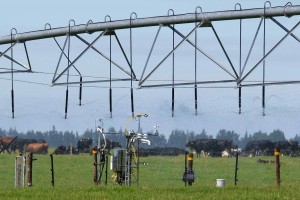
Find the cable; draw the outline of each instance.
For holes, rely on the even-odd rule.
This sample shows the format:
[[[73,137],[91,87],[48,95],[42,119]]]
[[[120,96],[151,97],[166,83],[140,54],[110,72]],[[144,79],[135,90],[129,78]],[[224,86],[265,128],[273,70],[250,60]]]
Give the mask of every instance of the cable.
[[[52,85],[44,83],[37,82],[27,81],[22,80],[14,79],[14,81],[19,82],[27,83],[39,85],[49,86],[53,86]],[[0,79],[9,81],[13,80],[10,78],[0,78]]]

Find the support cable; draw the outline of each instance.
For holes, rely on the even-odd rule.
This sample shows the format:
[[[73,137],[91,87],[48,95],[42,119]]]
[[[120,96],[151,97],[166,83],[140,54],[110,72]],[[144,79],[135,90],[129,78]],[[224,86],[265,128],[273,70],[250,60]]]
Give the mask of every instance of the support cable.
[[[131,108],[132,116],[134,116],[134,102],[133,85],[133,68],[132,51],[132,26],[133,20],[137,19],[137,14],[134,12],[132,12],[130,16],[130,58],[131,74],[131,79],[130,83],[131,89]],[[133,17],[134,14],[135,16],[135,18],[131,18]]]
[[[264,5],[264,18],[263,16],[264,23],[263,40],[263,57],[265,57],[266,53],[266,8],[267,10],[266,6],[268,2],[269,5],[269,8],[271,8],[271,4],[270,1],[266,1]],[[263,111],[262,115],[265,116],[265,84],[264,86],[265,82],[265,62],[267,61],[263,60],[263,77],[262,94],[262,107]]]
[[[194,87],[194,103],[195,111],[195,115],[198,115],[198,104],[197,87],[197,47],[198,43],[197,36],[197,28],[195,31],[195,52],[194,50],[195,56],[195,68],[194,72],[195,74],[194,78],[195,82]],[[201,13],[203,17],[202,8],[199,6],[197,6],[195,10],[195,20],[196,20],[199,13],[198,10],[200,10],[200,15]],[[195,22],[195,27],[197,27],[197,22]]]
[[[14,105],[14,69],[13,54],[13,46],[14,46],[11,41],[11,49],[10,47],[11,53],[11,59],[12,57],[11,62],[11,98],[12,118],[14,118],[14,113],[15,115],[14,110],[15,112]],[[11,31],[11,40],[13,36],[13,31],[15,31],[15,35],[17,35],[17,30],[14,28],[12,28]]]
[[[71,31],[71,22],[73,22],[75,27],[75,22],[74,20],[70,20],[69,23],[69,30],[67,36],[69,38],[68,41],[67,59],[68,62],[67,66],[71,65],[69,64],[71,63],[70,58],[70,53],[71,33],[70,29]],[[68,99],[69,89],[68,91],[69,85],[69,67],[67,69],[67,83],[66,94],[65,109],[65,119],[67,118],[68,106]]]
[[[240,19],[239,22],[239,72],[238,79],[239,81],[242,75],[241,63],[242,61],[242,19]],[[241,114],[241,110],[242,98],[241,99],[242,91],[242,87],[240,86],[238,86],[238,102],[239,114]],[[235,6],[235,10],[237,10],[237,6],[239,6],[239,10],[242,10],[241,4],[237,3]]]
[[[175,97],[175,90],[174,86],[175,80],[174,82],[175,76],[175,52],[174,54],[175,48],[175,34],[174,30],[175,26],[173,23],[172,25],[169,25],[173,28],[172,35],[172,102],[171,100],[172,108],[172,117],[174,117],[174,113]],[[169,9],[168,12],[168,16],[170,16],[170,12],[172,12],[173,17],[175,14],[173,9]]]
[[[112,43],[111,34],[109,34],[109,58],[110,62],[109,69],[109,104],[110,118],[112,118]],[[110,22],[111,21],[111,17],[108,15],[106,15],[105,17],[105,21],[106,23],[108,18]]]

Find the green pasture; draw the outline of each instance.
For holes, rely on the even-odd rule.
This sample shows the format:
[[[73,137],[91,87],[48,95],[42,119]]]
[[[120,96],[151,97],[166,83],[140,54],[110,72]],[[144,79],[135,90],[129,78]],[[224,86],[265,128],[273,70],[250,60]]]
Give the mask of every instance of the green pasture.
[[[168,157],[156,156],[158,157],[143,157],[139,160],[149,164],[140,166],[140,180],[138,188],[134,183],[131,187],[120,186],[113,182],[112,177],[112,173],[109,169],[108,184],[104,186],[104,178],[101,185],[95,186],[93,182],[93,160],[92,156],[88,154],[78,155],[54,155],[55,187],[51,186],[50,155],[33,155],[37,159],[33,164],[33,186],[29,188],[15,188],[14,183],[14,169],[15,155],[10,155],[5,153],[0,155],[0,198],[3,199],[157,199],[268,199],[299,199],[300,173],[300,158],[280,157],[281,161],[281,184],[280,188],[277,187],[275,177],[275,164],[271,163],[263,164],[257,163],[257,159],[272,160],[276,159],[273,157],[243,157],[239,158],[238,185],[234,186],[234,178],[235,158],[194,158],[194,168],[197,178],[194,184],[190,187],[185,187],[184,183],[181,179],[184,171],[184,156]],[[223,188],[216,188],[216,178],[226,179],[226,186]]]

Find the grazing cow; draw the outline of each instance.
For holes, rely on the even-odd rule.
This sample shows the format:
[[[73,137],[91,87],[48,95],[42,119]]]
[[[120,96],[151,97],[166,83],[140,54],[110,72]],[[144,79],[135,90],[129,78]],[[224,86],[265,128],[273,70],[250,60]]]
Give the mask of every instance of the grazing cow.
[[[62,155],[73,154],[75,155],[79,154],[79,152],[77,148],[69,146],[67,147],[63,145],[58,146],[54,151],[53,154],[56,155]],[[72,153],[71,152],[72,149]]]
[[[29,152],[39,154],[47,154],[48,152],[48,144],[46,143],[31,143],[27,145],[25,149],[25,152]]]
[[[61,155],[66,154],[66,150],[67,150],[66,146],[62,145],[58,146],[54,151],[53,154],[56,155]]]
[[[222,151],[222,157],[230,157],[231,156],[231,152],[227,150],[223,150],[225,151]]]
[[[227,150],[229,151],[230,150],[235,147],[234,143],[231,141],[226,140],[210,139],[196,139],[198,140],[190,141],[186,144],[186,147],[190,147],[191,149],[196,151],[198,157],[200,156],[201,152],[205,155],[209,155],[213,157],[219,157],[222,155],[222,151]]]
[[[274,154],[274,152],[275,144],[272,142],[268,140],[252,140],[254,141],[249,141],[246,145],[244,149],[244,151],[252,156],[269,156]]]
[[[280,153],[281,155],[290,156],[294,156],[299,154],[299,149],[300,151],[299,145],[297,141],[278,141],[280,142],[275,142],[275,147],[276,147],[280,149]]]
[[[8,137],[1,137],[0,140],[0,146],[1,148],[9,144],[10,143],[12,144],[10,146],[7,150],[8,153],[14,152],[17,150],[21,153],[23,153],[24,149],[28,144],[35,143],[46,143],[46,141],[45,140],[27,139],[19,138],[15,139],[12,143],[11,142],[14,138]]]
[[[15,142],[14,142],[12,147],[14,148],[12,149],[15,153],[15,150],[17,150],[22,153],[24,152],[24,148],[29,144],[33,143],[37,143],[37,140],[35,139],[29,139],[17,138]]]
[[[149,156],[178,156],[180,154],[185,154],[185,150],[173,147],[167,147],[163,148],[158,147],[154,148],[149,148],[143,149],[145,148],[140,148],[138,154],[139,152],[139,156],[144,156],[142,157]]]
[[[77,143],[77,148],[80,153],[90,153],[92,145],[93,140],[88,138],[82,138],[84,139],[80,139]]]
[[[36,141],[38,142],[36,143],[47,143],[46,140],[42,139],[40,139]]]
[[[243,150],[252,156],[256,156],[260,155],[265,156],[270,156],[274,154],[274,150],[276,146],[277,147],[279,148],[282,155],[286,155],[291,156],[297,155],[299,152],[299,146],[297,141],[286,141],[272,142],[268,140],[257,140],[259,141],[253,140],[255,141],[249,141]]]
[[[69,145],[66,149],[66,154],[71,154],[78,155],[79,154],[79,150],[75,147],[74,147],[71,145]]]
[[[92,153],[92,149],[94,148],[97,149],[97,146],[92,146],[93,139],[82,139],[78,141],[77,146],[78,151],[82,153]],[[101,149],[103,149],[105,145],[105,149],[108,151],[106,152],[110,152],[110,150],[115,148],[117,147],[121,147],[120,143],[119,142],[115,142],[111,140],[107,139],[106,138],[105,143],[103,139],[102,138],[100,142],[101,146]]]

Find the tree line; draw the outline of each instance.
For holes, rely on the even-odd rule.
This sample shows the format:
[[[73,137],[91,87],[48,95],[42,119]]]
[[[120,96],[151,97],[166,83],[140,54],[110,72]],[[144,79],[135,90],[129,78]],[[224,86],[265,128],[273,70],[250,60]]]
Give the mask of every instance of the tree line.
[[[233,141],[239,148],[243,148],[249,141],[258,140],[269,140],[273,142],[279,141],[283,141],[287,140],[285,136],[283,131],[277,129],[269,133],[258,131],[251,134],[247,132],[242,136],[234,131],[227,130],[223,129],[219,130],[215,137],[212,135],[207,133],[205,129],[201,130],[198,134],[193,131],[187,131],[175,129],[170,134],[168,138],[161,134],[156,135],[152,132],[147,132],[151,145],[150,146],[141,143],[140,146],[144,148],[153,147],[170,147],[185,148],[185,144],[190,140],[203,139],[224,139]],[[29,139],[46,140],[50,146],[56,147],[60,145],[68,146],[71,145],[76,146],[78,141],[82,138],[89,138],[93,139],[95,145],[97,144],[99,133],[92,129],[88,129],[80,136],[78,132],[68,131],[57,131],[54,125],[51,130],[42,132],[43,131],[36,131],[30,130],[25,133],[19,132],[14,128],[10,128],[8,131],[0,128],[0,136],[6,136],[13,137],[17,136],[20,138]],[[112,127],[107,130],[106,138],[113,141],[118,142],[124,147],[126,146],[126,141],[123,130],[116,131],[115,128]],[[295,137],[290,139],[296,141],[300,142],[300,135],[297,134]]]

